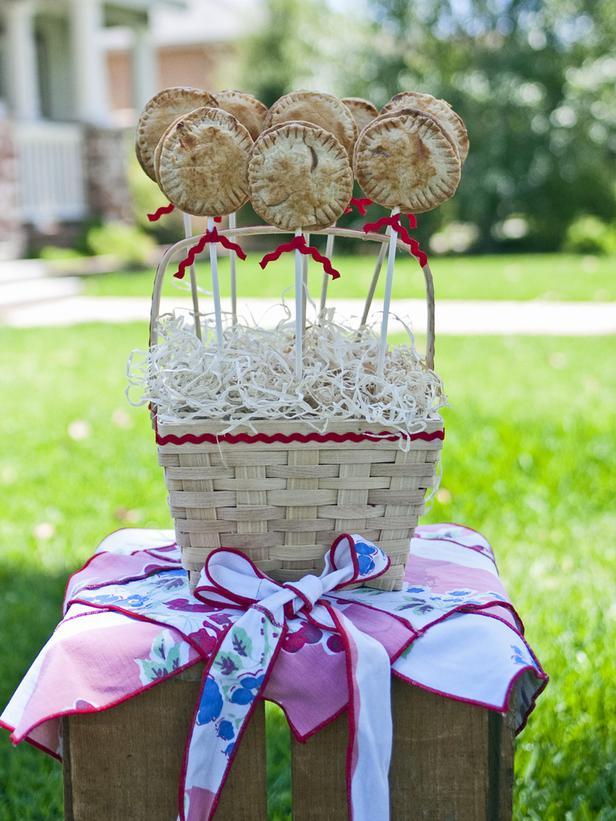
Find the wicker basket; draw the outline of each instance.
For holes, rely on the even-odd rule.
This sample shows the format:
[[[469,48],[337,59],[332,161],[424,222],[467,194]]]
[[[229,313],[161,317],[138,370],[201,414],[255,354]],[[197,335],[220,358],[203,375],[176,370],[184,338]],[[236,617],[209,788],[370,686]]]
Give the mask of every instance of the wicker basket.
[[[152,408],[159,456],[169,493],[169,503],[184,567],[189,571],[191,586],[195,585],[208,553],[219,547],[235,547],[246,553],[264,572],[281,581],[295,580],[310,572],[321,572],[323,555],[339,532],[356,532],[375,542],[389,554],[392,564],[385,574],[370,585],[388,591],[401,588],[410,540],[423,509],[426,490],[432,486],[443,438],[443,426],[440,418],[430,423],[424,432],[410,435],[409,448],[402,448],[398,431],[357,421],[329,420],[323,435],[305,423],[284,421],[255,423],[255,428],[235,428],[232,434],[222,434],[228,424],[219,422],[158,423]],[[186,248],[190,241],[183,241],[166,253],[158,268],[152,303],[150,341],[155,344],[162,282],[166,266],[174,250]],[[424,268],[428,297],[428,325],[427,364],[433,367],[434,319],[431,274]],[[322,232],[365,237],[357,232],[331,228]],[[388,238],[370,234],[367,238],[382,242]],[[273,233],[261,226],[258,233]]]
[[[258,434],[239,428],[230,437],[219,436],[224,424],[202,422],[189,424],[162,424],[157,427],[159,459],[164,468],[170,506],[185,567],[190,571],[191,583],[195,583],[208,553],[219,546],[240,548],[265,572],[281,581],[293,580],[322,569],[322,558],[337,533],[354,531],[379,544],[391,557],[391,568],[372,585],[394,590],[400,585],[413,531],[423,510],[426,489],[432,485],[442,440],[442,423],[434,422],[426,431],[411,439],[409,451],[402,451],[398,436],[387,429],[350,422],[336,422],[321,436],[309,425],[289,422],[258,424]]]

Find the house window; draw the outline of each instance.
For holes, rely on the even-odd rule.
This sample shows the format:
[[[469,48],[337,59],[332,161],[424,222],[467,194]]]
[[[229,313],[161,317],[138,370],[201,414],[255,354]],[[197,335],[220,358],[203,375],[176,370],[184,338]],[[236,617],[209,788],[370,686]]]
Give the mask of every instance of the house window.
[[[74,107],[73,78],[71,72],[71,53],[68,20],[62,15],[42,15],[37,19],[36,28],[37,60],[42,117],[56,121],[67,121],[74,118]]]

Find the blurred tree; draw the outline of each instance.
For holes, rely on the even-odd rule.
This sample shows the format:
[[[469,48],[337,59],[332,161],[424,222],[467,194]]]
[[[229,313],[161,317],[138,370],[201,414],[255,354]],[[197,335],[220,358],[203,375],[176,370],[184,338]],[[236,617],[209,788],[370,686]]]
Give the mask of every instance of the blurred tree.
[[[323,0],[265,0],[265,21],[256,33],[246,41],[243,51],[244,61],[243,71],[244,87],[269,106],[279,97],[306,82],[310,83],[314,73],[313,67],[317,59],[320,37],[319,22],[323,17],[325,6]]]
[[[508,245],[549,249],[560,247],[568,225],[581,213],[592,213],[609,222],[616,219],[616,191],[612,174],[616,145],[616,58],[610,55],[616,35],[616,4],[611,0],[414,0],[367,0],[373,31],[363,50],[362,72],[353,71],[345,79],[345,92],[369,96],[380,105],[400,89],[420,89],[448,99],[464,119],[470,132],[471,148],[459,193],[453,201],[421,222],[433,230],[443,218],[470,221],[479,227],[479,245],[483,250]]]

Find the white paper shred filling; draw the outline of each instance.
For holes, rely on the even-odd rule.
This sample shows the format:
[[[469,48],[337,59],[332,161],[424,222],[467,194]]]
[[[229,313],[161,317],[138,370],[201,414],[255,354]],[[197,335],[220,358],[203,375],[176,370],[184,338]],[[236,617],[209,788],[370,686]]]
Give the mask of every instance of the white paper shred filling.
[[[181,422],[197,419],[228,421],[226,433],[241,425],[256,429],[259,420],[297,420],[313,425],[316,430],[325,431],[329,419],[363,420],[407,432],[420,432],[446,402],[441,381],[433,371],[429,370],[415,348],[413,336],[407,324],[401,322],[409,338],[408,343],[387,350],[383,377],[377,376],[378,336],[372,328],[355,329],[336,321],[330,308],[317,324],[307,324],[304,338],[303,375],[299,382],[294,373],[294,322],[289,313],[273,330],[246,323],[225,326],[223,354],[218,353],[213,315],[201,316],[203,341],[196,338],[190,317],[179,312],[162,315],[158,322],[158,343],[146,351],[134,350],[128,361],[128,398],[132,405],[155,404],[160,421]]]

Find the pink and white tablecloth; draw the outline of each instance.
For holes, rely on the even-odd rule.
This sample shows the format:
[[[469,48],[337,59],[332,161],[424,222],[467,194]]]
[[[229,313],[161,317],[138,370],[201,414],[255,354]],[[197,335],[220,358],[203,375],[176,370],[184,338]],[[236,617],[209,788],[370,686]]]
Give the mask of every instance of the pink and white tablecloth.
[[[290,595],[265,579],[241,577],[255,593],[235,606],[219,591],[233,585],[212,586],[208,576],[198,597],[191,595],[172,531],[125,529],[108,536],[85,566],[68,580],[63,618],[23,680],[0,718],[15,744],[25,740],[56,757],[62,757],[61,716],[105,710],[202,661],[216,660],[217,673],[204,679],[203,714],[198,712],[194,733],[211,732],[221,759],[232,761],[235,739],[256,695],[280,704],[297,739],[305,739],[346,708],[357,713],[361,736],[363,705],[354,700],[353,675],[362,676],[361,647],[353,648],[354,637],[371,645],[363,659],[384,648],[386,669],[405,681],[448,697],[510,714],[518,730],[522,728],[548,678],[523,636],[523,626],[500,581],[491,547],[478,532],[456,524],[419,526],[411,543],[404,590],[391,593],[363,587],[346,590],[312,581],[296,593],[295,604],[286,602],[284,618],[268,620],[259,653],[263,676],[249,672],[247,650],[258,644],[246,618],[259,610],[259,603]],[[196,759],[195,782],[199,787],[200,771],[207,768],[213,783],[188,792],[180,818],[206,818],[214,811],[219,774],[214,764]],[[358,580],[375,576],[383,553],[356,535],[351,557]],[[221,676],[236,677],[223,711]],[[365,799],[358,793],[353,818],[369,817]],[[220,561],[242,562],[224,551]],[[329,568],[331,578],[342,573],[334,562]],[[275,650],[267,647],[273,635],[278,643]],[[232,569],[218,569],[222,581]],[[198,811],[196,793],[205,795]],[[267,635],[280,622],[283,631]],[[272,662],[263,667],[266,652]],[[360,760],[366,761],[366,743]]]

